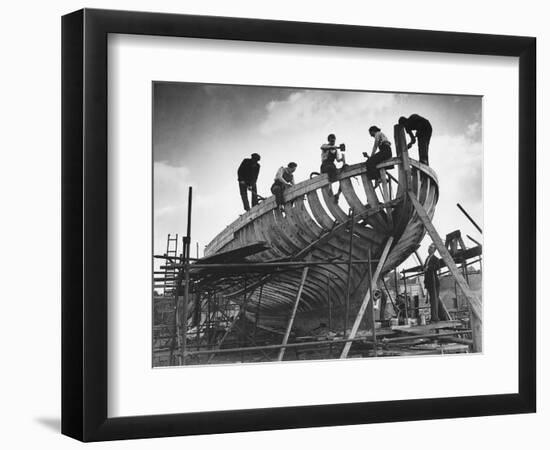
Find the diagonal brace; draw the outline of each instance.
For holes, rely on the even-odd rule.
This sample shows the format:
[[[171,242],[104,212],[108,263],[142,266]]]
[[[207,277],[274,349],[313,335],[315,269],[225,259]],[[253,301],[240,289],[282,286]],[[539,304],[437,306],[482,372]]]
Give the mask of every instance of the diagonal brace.
[[[371,299],[370,288],[365,295],[362,303],[357,315],[348,339],[354,339]],[[371,286],[375,287],[377,284],[379,276],[387,258],[390,249],[393,242],[393,237],[390,237],[386,242],[383,252],[371,281]],[[352,341],[348,341],[345,345],[340,357],[342,359],[346,359],[351,347]]]
[[[306,280],[309,267],[307,265],[303,270],[300,285],[297,293],[296,298],[290,318],[287,327],[283,340],[282,345],[286,346],[288,342],[289,337],[300,300],[305,282]],[[282,361],[285,351],[285,347],[281,347],[277,360],[278,361]]]

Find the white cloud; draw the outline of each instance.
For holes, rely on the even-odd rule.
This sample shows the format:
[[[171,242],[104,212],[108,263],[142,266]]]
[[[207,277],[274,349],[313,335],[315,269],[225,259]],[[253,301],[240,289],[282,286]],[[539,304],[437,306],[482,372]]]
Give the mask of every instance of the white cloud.
[[[483,238],[458,208],[456,203],[460,203],[483,229],[483,148],[481,142],[473,142],[465,136],[434,135],[430,144],[429,159],[431,168],[436,172],[439,182],[439,197],[433,220],[434,226],[444,241],[446,234],[459,229],[467,246],[473,245],[466,237],[467,233],[482,243]],[[431,239],[427,234],[421,245],[420,254],[425,257]],[[410,157],[418,159],[417,147],[415,145],[410,151]],[[406,265],[413,265],[417,263],[411,257]],[[505,196],[502,203],[506,202]]]
[[[172,166],[164,162],[154,162],[154,254],[161,254],[165,253],[167,234],[183,237],[187,229],[187,214],[188,192],[189,186],[193,186],[192,221],[192,253],[195,254],[195,246],[198,241],[201,249],[205,245],[228,224],[238,217],[242,207],[237,185],[233,169],[217,166],[215,170],[211,171],[206,167],[194,170],[181,166]],[[179,248],[182,248],[180,239]]]
[[[260,125],[261,134],[270,135],[282,132],[291,133],[311,129],[322,129],[333,128],[339,124],[358,122],[373,121],[382,110],[392,107],[395,103],[395,95],[388,94],[324,91],[314,91],[292,92],[285,100],[269,102],[266,106],[267,116]]]
[[[476,121],[467,125],[466,132],[466,136],[470,138],[477,138],[481,130],[481,126],[480,122]]]

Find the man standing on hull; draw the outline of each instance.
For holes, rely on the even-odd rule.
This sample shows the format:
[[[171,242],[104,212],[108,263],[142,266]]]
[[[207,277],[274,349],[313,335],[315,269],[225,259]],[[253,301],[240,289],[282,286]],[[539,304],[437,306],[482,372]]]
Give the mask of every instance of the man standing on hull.
[[[429,166],[428,153],[429,144],[432,134],[432,128],[430,122],[423,117],[417,114],[413,114],[408,118],[400,117],[398,123],[404,127],[411,140],[407,147],[409,149],[418,141],[419,161]],[[416,130],[416,136],[411,132]]]
[[[238,169],[238,178],[240,194],[245,211],[250,210],[250,205],[248,199],[248,189],[250,189],[252,193],[252,206],[258,205],[258,199],[256,182],[259,174],[260,166],[259,162],[260,160],[260,155],[256,153],[252,153],[251,158],[244,158]]]

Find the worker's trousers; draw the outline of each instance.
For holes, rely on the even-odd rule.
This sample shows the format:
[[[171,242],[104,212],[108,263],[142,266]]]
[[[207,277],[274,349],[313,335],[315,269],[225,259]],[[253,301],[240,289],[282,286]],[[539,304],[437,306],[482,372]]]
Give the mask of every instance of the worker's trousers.
[[[280,206],[280,205],[284,205],[285,201],[284,200],[284,191],[286,187],[283,183],[279,182],[274,182],[271,188],[271,192],[275,195],[277,205]]]
[[[248,184],[245,182],[239,182],[239,186],[240,194],[245,211],[250,210],[250,206],[248,198],[248,188],[250,188],[252,193],[252,206],[258,205],[258,200],[256,183]]]

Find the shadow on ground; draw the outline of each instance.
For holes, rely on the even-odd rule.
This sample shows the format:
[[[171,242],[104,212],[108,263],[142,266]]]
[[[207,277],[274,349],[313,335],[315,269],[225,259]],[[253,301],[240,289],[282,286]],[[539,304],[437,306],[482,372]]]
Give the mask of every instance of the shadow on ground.
[[[57,417],[38,417],[40,418],[35,418],[35,421],[40,424],[54,432],[59,433],[61,432],[61,419]]]

